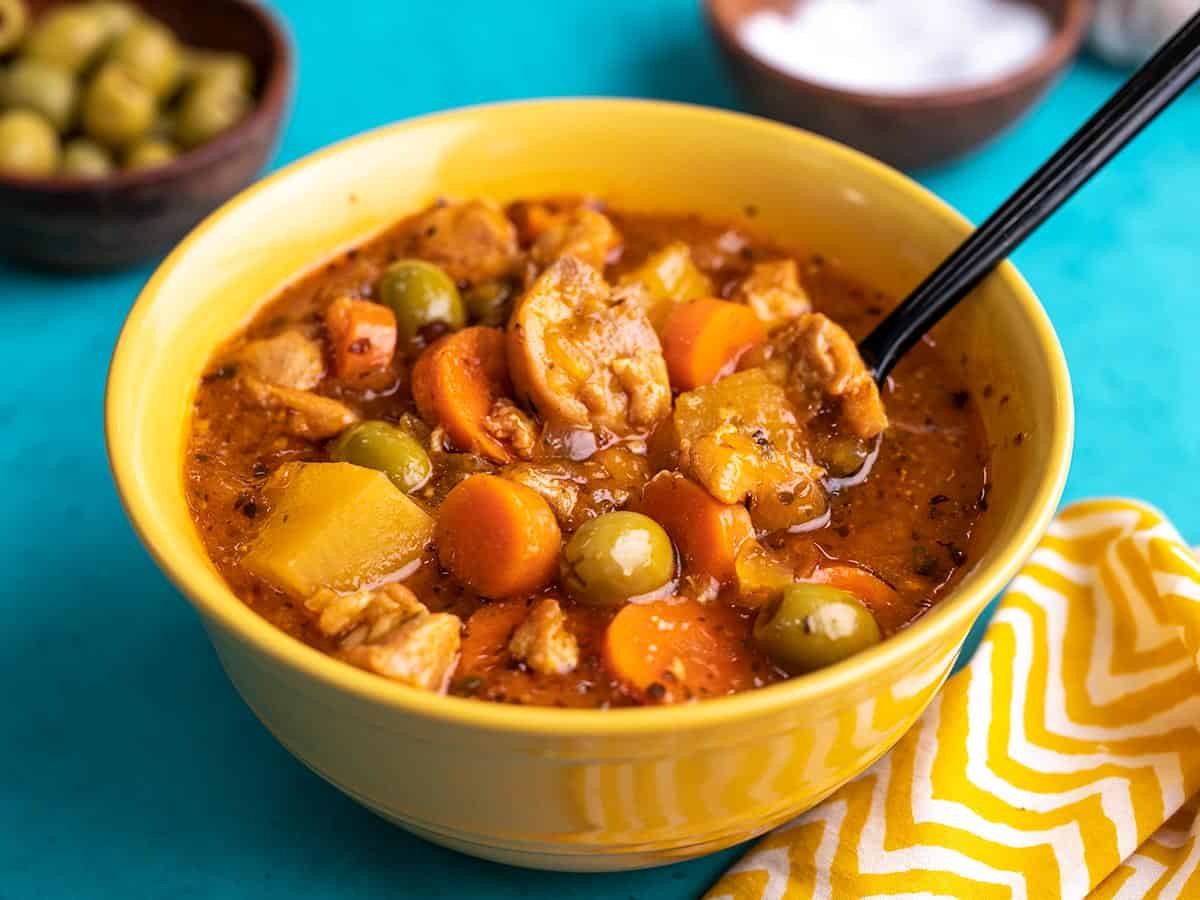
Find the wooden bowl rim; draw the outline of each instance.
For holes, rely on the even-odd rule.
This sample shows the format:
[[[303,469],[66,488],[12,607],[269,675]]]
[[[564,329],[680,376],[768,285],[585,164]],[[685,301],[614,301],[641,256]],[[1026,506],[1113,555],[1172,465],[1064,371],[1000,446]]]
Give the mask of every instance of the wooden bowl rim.
[[[0,187],[53,194],[103,195],[123,188],[153,185],[176,180],[182,180],[227,158],[246,141],[251,133],[275,119],[288,101],[293,67],[293,54],[291,41],[282,20],[264,5],[252,0],[225,0],[247,11],[264,31],[271,45],[272,64],[267,72],[252,112],[227,131],[202,145],[181,154],[167,164],[138,171],[121,171],[99,178],[51,176],[45,177],[27,177],[0,175]]]
[[[797,91],[881,109],[919,109],[933,106],[942,108],[969,105],[1011,95],[1051,77],[1068,64],[1080,46],[1091,17],[1093,0],[1065,0],[1065,14],[1052,39],[1039,56],[1023,68],[992,82],[963,88],[900,94],[889,94],[843,89],[796,76],[776,66],[750,50],[740,38],[737,27],[744,16],[729,15],[728,0],[705,0],[705,8],[711,26],[727,49],[763,73],[790,84]]]

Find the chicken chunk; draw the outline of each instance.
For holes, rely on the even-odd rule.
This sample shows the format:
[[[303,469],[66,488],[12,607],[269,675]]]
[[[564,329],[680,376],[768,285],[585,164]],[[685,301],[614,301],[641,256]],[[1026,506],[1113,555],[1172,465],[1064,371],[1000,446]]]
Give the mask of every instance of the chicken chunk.
[[[659,339],[640,306],[626,301],[621,289],[614,292],[595,268],[569,255],[552,264],[522,297],[509,324],[508,347],[509,368],[519,396],[528,397],[546,422],[553,425],[602,430],[618,436],[648,433],[670,411],[671,399],[667,370]]]
[[[328,589],[320,589],[305,601],[305,608],[316,617],[316,625],[323,635],[339,639],[339,655],[347,662],[390,679],[427,690],[444,691],[458,659],[462,623],[456,616],[443,613],[431,614],[409,589],[398,583],[342,595]]]
[[[426,690],[444,693],[458,661],[461,645],[462,622],[457,616],[446,613],[434,613],[412,617],[376,641],[362,643],[342,651],[341,655],[347,662],[395,681]]]
[[[543,674],[567,674],[574,670],[579,660],[579,647],[576,637],[567,629],[566,618],[557,600],[548,597],[539,600],[522,623],[514,631],[509,643],[509,650],[514,658],[523,662],[533,671]]]
[[[580,206],[572,211],[553,220],[537,238],[531,249],[531,256],[538,267],[544,267],[565,256],[573,256],[602,272],[610,257],[622,244],[621,236],[606,215],[586,206]]]
[[[502,476],[531,488],[546,500],[564,530],[572,533],[588,520],[624,507],[639,487],[650,476],[650,469],[645,457],[634,453],[623,447],[615,447],[598,452],[586,461],[557,460],[509,465],[501,472]]]
[[[414,243],[412,249],[415,254],[438,264],[456,281],[478,283],[501,277],[513,271],[521,260],[515,226],[496,205],[478,199],[467,202],[438,205],[423,214],[413,223]]]
[[[532,458],[539,436],[538,429],[532,419],[508,399],[502,397],[496,399],[482,425],[484,431],[503,446],[509,448],[517,458],[527,460]]]
[[[666,435],[660,435],[679,469],[702,486],[718,501],[729,504],[747,503],[756,528],[772,531],[806,526],[826,512],[829,503],[821,480],[825,471],[812,463],[803,429],[782,387],[772,382],[763,370],[756,369],[732,375],[713,385],[708,385],[680,395]]]
[[[781,360],[786,368],[785,385],[792,401],[805,420],[816,416],[828,399],[838,404],[841,417],[852,434],[861,439],[873,438],[888,428],[888,420],[875,380],[863,361],[853,340],[843,328],[822,314],[810,313],[802,316],[780,332],[773,341],[776,359]]]
[[[254,375],[247,374],[240,377],[240,383],[253,402],[263,408],[283,416],[285,428],[293,435],[314,440],[320,440],[336,436],[359,420],[359,414],[341,402],[303,390],[298,390],[269,383]]]
[[[376,590],[363,590],[348,594],[340,594],[328,588],[322,588],[305,600],[305,608],[317,616],[316,626],[326,637],[343,638],[342,644],[345,648],[378,638],[414,616],[427,614],[428,610],[409,589],[399,584],[390,584]]]
[[[747,304],[768,329],[773,329],[811,311],[813,305],[799,281],[797,264],[793,258],[757,264],[740,284],[734,298]]]
[[[303,335],[297,331],[289,330],[275,337],[250,341],[238,351],[234,358],[242,367],[267,383],[296,390],[308,390],[316,386],[325,375],[325,363],[320,343]]]

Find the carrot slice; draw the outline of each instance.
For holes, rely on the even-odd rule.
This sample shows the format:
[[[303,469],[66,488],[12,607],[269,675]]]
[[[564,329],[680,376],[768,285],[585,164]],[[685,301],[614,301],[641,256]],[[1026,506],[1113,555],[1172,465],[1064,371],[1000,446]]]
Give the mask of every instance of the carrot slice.
[[[412,370],[412,392],[420,414],[431,425],[441,425],[458,449],[480,454],[495,462],[503,464],[511,461],[511,455],[505,446],[485,430],[484,422],[497,400],[511,393],[506,357],[504,331],[495,328],[476,326],[448,335],[427,348],[418,359]]]
[[[325,312],[325,323],[332,345],[335,376],[344,380],[360,379],[386,369],[391,363],[397,340],[397,327],[394,313],[388,307],[369,301],[342,296],[334,300]]]
[[[714,499],[707,491],[678,472],[662,472],[644,486],[641,498],[631,507],[657,521],[670,535],[683,559],[685,572],[706,575],[723,584],[731,582],[736,574],[735,563],[738,553],[746,541],[754,537],[754,529],[748,511],[742,506],[722,503]]]
[[[629,693],[643,700],[670,703],[708,696],[721,696],[752,686],[753,661],[743,646],[745,625],[729,607],[702,604],[694,600],[664,600],[647,603],[631,603],[622,608],[607,627],[603,647],[604,661],[614,676]]]
[[[671,383],[674,388],[685,391],[714,382],[734,370],[741,355],[767,338],[765,328],[751,309],[742,304],[711,298],[703,298],[674,306],[663,328],[662,343]]]
[[[450,491],[440,508],[434,534],[440,562],[458,581],[487,597],[500,598],[530,594],[550,584],[557,575],[561,533],[554,513],[543,498],[525,485],[492,475],[473,475]]]
[[[881,627],[887,634],[897,630],[910,617],[900,606],[900,595],[895,589],[869,571],[857,566],[846,564],[834,564],[817,568],[805,581],[830,585],[849,592],[859,598],[875,616]]]

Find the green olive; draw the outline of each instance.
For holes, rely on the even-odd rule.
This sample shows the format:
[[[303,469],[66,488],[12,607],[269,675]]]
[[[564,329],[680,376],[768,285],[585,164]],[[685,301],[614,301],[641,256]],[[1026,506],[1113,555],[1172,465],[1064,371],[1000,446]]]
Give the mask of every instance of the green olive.
[[[157,21],[142,19],[133,24],[117,40],[111,50],[110,59],[124,67],[157,97],[166,97],[176,87],[182,64],[182,52],[172,32]]]
[[[343,432],[331,447],[331,456],[334,460],[383,471],[401,491],[411,492],[423,487],[432,475],[432,464],[428,455],[417,439],[402,429],[383,421],[364,421]]]
[[[42,114],[61,132],[65,132],[70,128],[76,104],[77,90],[75,78],[71,72],[58,65],[34,58],[20,58],[11,66],[3,83],[3,102],[6,107],[29,109]]]
[[[245,116],[253,102],[245,92],[218,81],[197,84],[186,90],[175,119],[175,134],[180,143],[189,149],[205,143],[231,128]]]
[[[396,316],[399,336],[404,340],[410,340],[423,328],[439,321],[454,330],[462,328],[467,321],[464,305],[454,281],[438,266],[421,260],[402,260],[392,265],[382,276],[378,288],[380,301],[392,309]]]
[[[108,176],[114,168],[112,158],[103,147],[85,138],[77,138],[68,142],[63,151],[60,172],[64,176],[80,178],[98,178]]]
[[[665,530],[653,520],[639,513],[622,511],[604,514],[587,522],[578,529],[564,547],[561,563],[562,584],[570,595],[581,603],[604,607],[620,606],[628,600],[652,593],[666,586],[675,575],[676,561],[673,546]]]
[[[13,110],[0,115],[0,174],[34,177],[51,176],[57,169],[60,150],[58,134],[48,120],[38,114],[27,110]]]
[[[119,63],[110,62],[105,64],[94,77],[85,91],[82,104],[82,126],[88,136],[111,148],[121,148],[133,143],[148,133],[155,120],[156,106],[154,94]]]
[[[462,298],[472,321],[488,326],[501,327],[507,322],[510,310],[510,301],[513,293],[511,285],[503,281],[488,281],[471,287],[463,293]]]
[[[178,153],[177,148],[168,141],[156,138],[146,138],[131,146],[124,159],[124,167],[129,170],[139,170],[159,167],[167,164],[177,157]]]
[[[249,94],[254,91],[256,77],[254,67],[249,58],[240,53],[193,49],[188,49],[185,53],[183,64],[183,77],[190,84],[195,84],[216,82],[225,84],[232,88]]]
[[[24,45],[23,52],[31,57],[60,66],[74,73],[78,73],[87,67],[104,45],[107,35],[102,21],[80,6],[64,6],[49,13],[35,23]]]
[[[101,22],[107,40],[112,40],[121,36],[139,20],[139,14],[137,9],[133,4],[116,0],[92,0],[85,4],[84,8]]]
[[[16,47],[24,37],[29,23],[29,15],[28,10],[23,0],[0,0],[0,54],[4,54]]]
[[[827,585],[802,583],[787,587],[760,611],[754,625],[754,639],[779,667],[794,675],[810,672],[840,661],[879,642],[881,638],[880,629],[873,615],[854,594]]]

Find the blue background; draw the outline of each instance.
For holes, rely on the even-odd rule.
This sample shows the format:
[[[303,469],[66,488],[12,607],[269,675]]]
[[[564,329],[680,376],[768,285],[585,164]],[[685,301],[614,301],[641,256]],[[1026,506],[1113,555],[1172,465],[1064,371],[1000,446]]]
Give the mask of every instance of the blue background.
[[[102,440],[102,395],[107,362],[122,320],[151,269],[72,279],[0,265],[0,471],[4,472],[0,528],[0,716],[0,898],[53,897],[145,898],[604,897],[695,897],[737,856],[737,850],[657,871],[598,876],[529,873],[473,860],[426,844],[374,818],[304,769],[272,740],[230,688],[191,610],[154,567],[126,523],[111,484]],[[1196,382],[1197,278],[1200,96],[1192,93],[1017,254],[1017,262],[1047,305],[1065,345],[1075,380],[1079,426],[1069,497],[1124,493],[1160,504],[1193,541],[1200,537],[1200,406]],[[287,0],[280,4],[298,41],[300,74],[296,107],[278,159],[284,163],[342,137],[396,119],[469,103],[541,95],[630,94],[736,107],[693,0],[564,0],[536,3]],[[983,216],[1119,84],[1120,74],[1085,62],[1012,134],[974,159],[921,180],[973,218]]]

